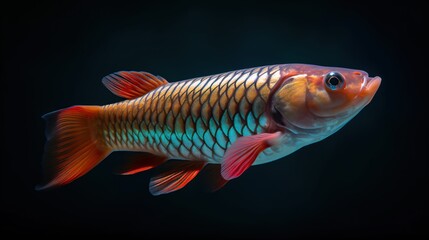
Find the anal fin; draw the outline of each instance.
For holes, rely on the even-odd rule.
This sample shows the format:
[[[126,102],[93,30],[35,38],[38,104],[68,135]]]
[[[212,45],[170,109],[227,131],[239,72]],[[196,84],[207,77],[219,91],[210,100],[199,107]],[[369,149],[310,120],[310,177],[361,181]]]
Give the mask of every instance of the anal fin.
[[[190,181],[196,177],[196,176],[206,164],[206,162],[200,161],[193,161],[179,160],[181,161],[167,162],[169,170],[168,170],[163,173],[152,178],[150,182],[149,187],[150,192],[154,195],[159,195],[168,193],[176,191],[186,186]]]
[[[145,171],[153,168],[164,163],[167,159],[168,158],[164,156],[160,156],[145,152],[141,153],[139,153],[135,156],[131,157],[131,158],[126,160],[122,168],[120,169],[118,173],[122,175],[131,175]]]

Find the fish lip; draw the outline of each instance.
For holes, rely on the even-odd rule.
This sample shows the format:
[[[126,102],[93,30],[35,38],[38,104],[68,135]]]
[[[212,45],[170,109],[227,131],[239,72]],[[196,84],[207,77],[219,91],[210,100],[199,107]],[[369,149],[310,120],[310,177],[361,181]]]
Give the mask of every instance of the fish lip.
[[[376,93],[381,84],[382,79],[378,76],[374,76],[376,77],[367,77],[365,78],[365,82],[366,82],[360,94],[359,94],[361,98],[368,98],[367,103],[369,103],[372,99]]]
[[[368,92],[368,90],[373,92],[374,94],[377,91],[381,83],[381,77],[377,76],[375,77],[368,77],[368,79],[365,88]]]
[[[366,77],[367,79],[367,85],[375,81],[381,81],[381,77],[377,76],[373,77]]]

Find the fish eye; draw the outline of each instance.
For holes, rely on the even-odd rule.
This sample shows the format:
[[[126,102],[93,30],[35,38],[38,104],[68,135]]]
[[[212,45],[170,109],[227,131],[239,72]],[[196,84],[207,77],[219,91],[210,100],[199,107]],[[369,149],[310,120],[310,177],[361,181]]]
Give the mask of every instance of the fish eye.
[[[342,75],[340,73],[336,72],[330,72],[325,78],[325,84],[328,88],[332,90],[336,90],[341,89],[344,85],[344,79]]]

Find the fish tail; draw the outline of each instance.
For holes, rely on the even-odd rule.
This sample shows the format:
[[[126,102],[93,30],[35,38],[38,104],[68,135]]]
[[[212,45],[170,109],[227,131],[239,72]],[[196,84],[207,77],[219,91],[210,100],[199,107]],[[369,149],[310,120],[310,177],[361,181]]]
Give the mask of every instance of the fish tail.
[[[64,185],[71,182],[87,173],[111,153],[111,149],[106,144],[99,133],[98,124],[98,119],[102,108],[99,106],[75,106],[49,113],[43,116],[46,121],[46,132],[47,142],[45,146],[45,153],[43,162],[43,166],[45,181],[36,187],[37,191],[53,187]]]

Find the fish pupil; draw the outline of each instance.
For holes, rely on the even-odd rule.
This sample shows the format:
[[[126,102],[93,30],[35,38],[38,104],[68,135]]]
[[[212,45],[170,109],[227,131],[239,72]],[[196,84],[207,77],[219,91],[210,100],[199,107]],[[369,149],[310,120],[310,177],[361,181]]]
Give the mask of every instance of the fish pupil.
[[[333,86],[337,86],[340,82],[340,80],[336,77],[331,77],[329,80],[329,84]]]
[[[336,90],[342,88],[344,85],[344,79],[340,73],[336,72],[331,72],[326,76],[325,81],[326,86],[332,90]]]

